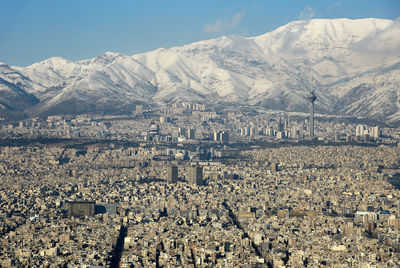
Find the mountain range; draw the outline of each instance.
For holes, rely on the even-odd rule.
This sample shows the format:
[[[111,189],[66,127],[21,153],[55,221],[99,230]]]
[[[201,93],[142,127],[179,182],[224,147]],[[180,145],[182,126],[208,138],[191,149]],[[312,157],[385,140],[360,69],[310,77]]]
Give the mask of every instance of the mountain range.
[[[0,62],[0,114],[7,116],[14,114],[24,114],[29,116],[63,114],[96,113],[131,113],[137,104],[159,105],[179,101],[190,101],[207,104],[246,105],[290,112],[307,112],[308,104],[305,97],[310,90],[317,96],[316,109],[319,114],[364,117],[391,123],[400,123],[400,21],[370,18],[357,20],[343,19],[316,19],[304,21],[294,21],[271,32],[255,37],[226,36],[167,49],[162,48],[150,52],[130,56],[112,52],[107,52],[92,59],[73,62],[59,57],[53,57],[26,67],[10,66]]]

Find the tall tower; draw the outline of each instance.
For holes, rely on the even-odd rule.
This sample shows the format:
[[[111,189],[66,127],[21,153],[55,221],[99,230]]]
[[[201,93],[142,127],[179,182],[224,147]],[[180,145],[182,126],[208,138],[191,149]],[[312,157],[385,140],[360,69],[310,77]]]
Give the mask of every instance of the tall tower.
[[[310,103],[310,107],[309,124],[309,131],[310,131],[309,135],[310,139],[313,139],[314,137],[314,102],[316,99],[316,98],[315,94],[311,91],[307,97],[307,99]]]

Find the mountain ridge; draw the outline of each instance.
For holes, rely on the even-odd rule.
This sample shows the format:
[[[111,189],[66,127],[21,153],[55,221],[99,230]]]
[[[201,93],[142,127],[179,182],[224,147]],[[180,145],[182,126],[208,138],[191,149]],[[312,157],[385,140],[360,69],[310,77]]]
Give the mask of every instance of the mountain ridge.
[[[26,67],[9,67],[26,78],[21,80],[27,93],[35,95],[41,101],[33,107],[27,107],[28,112],[35,114],[48,114],[58,110],[58,106],[69,107],[63,103],[76,103],[89,108],[81,109],[76,104],[74,110],[62,109],[61,113],[118,111],[127,112],[137,103],[161,104],[182,100],[213,104],[214,102],[231,103],[259,106],[269,109],[298,112],[307,111],[307,102],[304,97],[312,89],[318,97],[315,107],[320,113],[369,117],[390,122],[400,122],[399,86],[400,82],[400,55],[400,21],[370,18],[357,20],[342,19],[317,19],[305,21],[293,21],[270,32],[255,37],[225,36],[166,49],[160,49],[130,56],[115,52],[105,52],[92,59],[82,60],[73,62],[59,57],[53,57]],[[10,78],[3,74],[2,78],[10,82]]]

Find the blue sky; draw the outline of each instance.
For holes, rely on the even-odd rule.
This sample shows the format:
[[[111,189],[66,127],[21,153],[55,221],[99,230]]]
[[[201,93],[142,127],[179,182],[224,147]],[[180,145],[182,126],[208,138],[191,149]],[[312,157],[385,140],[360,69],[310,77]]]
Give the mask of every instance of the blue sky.
[[[64,0],[0,0],[0,61],[12,65],[25,66],[53,56],[60,56],[74,61],[94,57],[106,51],[120,52],[129,55],[146,52],[162,47],[166,48],[230,34],[245,36],[256,36],[273,30],[293,20],[316,18],[349,18],[353,19],[374,17],[394,20],[400,16],[400,0],[256,0]]]

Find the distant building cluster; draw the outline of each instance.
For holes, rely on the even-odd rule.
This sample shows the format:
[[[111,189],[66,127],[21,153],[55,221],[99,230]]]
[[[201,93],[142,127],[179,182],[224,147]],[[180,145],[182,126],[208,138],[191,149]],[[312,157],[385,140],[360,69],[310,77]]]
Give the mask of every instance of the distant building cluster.
[[[138,104],[131,115],[109,116],[82,115],[72,116],[49,116],[45,119],[41,118],[32,118],[17,122],[0,121],[0,133],[2,137],[11,139],[22,138],[34,139],[42,137],[72,139],[89,139],[150,142],[174,142],[195,143],[199,141],[212,141],[221,143],[231,143],[255,141],[270,142],[292,141],[316,139],[326,142],[343,142],[392,143],[398,141],[400,134],[396,128],[380,126],[373,122],[362,124],[356,124],[344,119],[331,120],[320,117],[314,115],[314,102],[310,102],[310,115],[289,115],[281,113],[264,113],[255,110],[245,111],[232,109],[232,111],[214,111],[202,104],[186,102],[176,102],[167,107],[154,109]],[[313,100],[312,96],[308,99]]]
[[[374,126],[360,125],[360,124],[356,126],[356,138],[359,142],[360,140],[365,141],[369,141],[372,139],[379,139],[381,136],[380,126]]]

